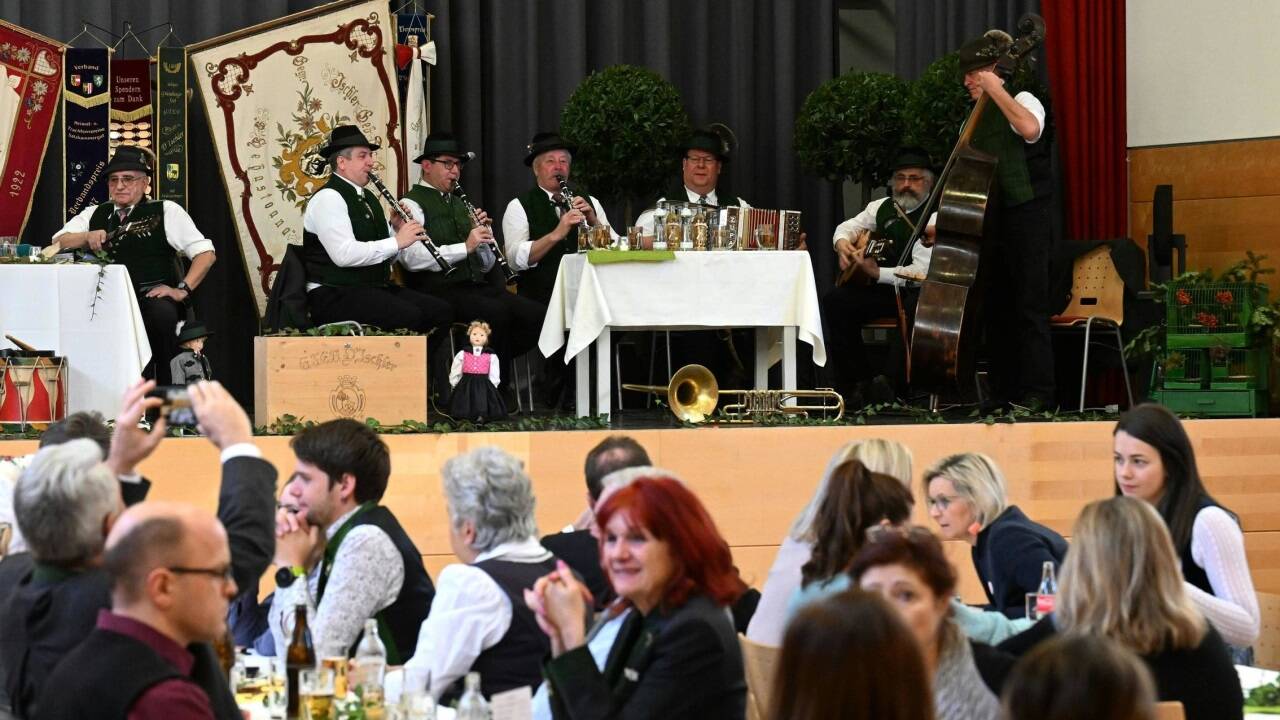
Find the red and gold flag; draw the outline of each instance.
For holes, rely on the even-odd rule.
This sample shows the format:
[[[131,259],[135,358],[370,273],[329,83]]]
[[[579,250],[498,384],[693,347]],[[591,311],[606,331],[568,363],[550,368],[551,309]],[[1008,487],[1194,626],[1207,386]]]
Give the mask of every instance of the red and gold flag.
[[[30,212],[32,197],[39,175],[43,156],[47,147],[58,103],[63,69],[63,44],[9,23],[0,21],[0,179],[0,236],[19,236]]]

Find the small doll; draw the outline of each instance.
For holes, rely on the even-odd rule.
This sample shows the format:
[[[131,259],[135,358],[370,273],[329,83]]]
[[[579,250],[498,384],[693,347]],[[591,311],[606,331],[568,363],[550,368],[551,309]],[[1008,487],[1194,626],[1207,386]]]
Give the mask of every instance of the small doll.
[[[213,379],[211,368],[207,357],[202,353],[206,338],[213,334],[204,324],[197,321],[182,323],[178,335],[177,342],[183,349],[173,357],[170,364],[172,384],[185,386],[199,381]]]
[[[453,417],[481,422],[506,419],[507,409],[498,391],[500,380],[499,359],[488,347],[491,326],[481,320],[473,320],[467,330],[470,346],[457,353],[453,361],[449,378],[452,391],[450,402],[450,413]]]

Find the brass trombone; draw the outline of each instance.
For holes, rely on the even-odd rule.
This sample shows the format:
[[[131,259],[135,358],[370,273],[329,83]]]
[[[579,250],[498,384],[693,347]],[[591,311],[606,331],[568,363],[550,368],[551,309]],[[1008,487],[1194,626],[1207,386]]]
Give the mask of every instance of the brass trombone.
[[[824,418],[834,411],[833,421],[843,417],[844,403],[842,397],[832,389],[805,390],[720,390],[713,374],[703,365],[691,364],[678,369],[667,386],[623,384],[624,389],[650,392],[665,396],[673,414],[680,420],[693,423],[705,422],[713,415],[721,396],[732,400],[721,408],[722,421],[730,423],[749,423],[770,415],[795,415],[807,418],[810,412],[821,414]],[[809,405],[799,404],[792,406],[785,404],[789,399],[818,398],[821,402]]]

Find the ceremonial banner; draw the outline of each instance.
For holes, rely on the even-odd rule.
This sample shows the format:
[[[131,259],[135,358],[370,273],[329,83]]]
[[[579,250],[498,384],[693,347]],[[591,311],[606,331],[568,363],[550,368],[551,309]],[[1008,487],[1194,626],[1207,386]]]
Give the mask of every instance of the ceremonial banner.
[[[103,171],[109,157],[108,133],[110,94],[107,84],[110,51],[106,48],[66,48],[66,69],[63,96],[63,130],[64,176],[63,191],[65,219],[69,219],[86,208],[108,200],[108,188]]]
[[[149,150],[154,150],[150,72],[150,58],[125,60],[114,59],[111,64],[111,103],[109,133],[111,149],[121,145],[133,145]]]
[[[63,62],[63,44],[0,20],[0,171],[0,236],[20,236],[30,210],[32,198],[56,113],[58,89],[61,85]]]
[[[404,121],[405,147],[409,158],[417,157],[430,130],[428,92],[424,87],[424,83],[429,87],[429,75],[426,71],[426,64],[436,65],[436,48],[434,42],[429,41],[429,28],[424,26],[423,15],[397,15],[398,33],[397,58],[402,54],[408,55],[407,65],[408,71],[403,93],[405,113]],[[410,162],[407,166],[408,187],[418,183],[421,173],[421,165]],[[433,16],[427,15],[425,21],[428,27]]]
[[[187,208],[187,64],[186,49],[181,47],[162,47],[158,49],[157,87],[156,104],[157,198],[174,201]]]
[[[261,315],[272,276],[288,244],[302,243],[302,212],[308,197],[327,182],[329,169],[317,152],[335,125],[356,124],[370,141],[379,145],[377,172],[392,185],[406,159],[399,131],[399,110],[393,55],[394,32],[385,0],[343,0],[195,45],[190,51],[244,256]]]

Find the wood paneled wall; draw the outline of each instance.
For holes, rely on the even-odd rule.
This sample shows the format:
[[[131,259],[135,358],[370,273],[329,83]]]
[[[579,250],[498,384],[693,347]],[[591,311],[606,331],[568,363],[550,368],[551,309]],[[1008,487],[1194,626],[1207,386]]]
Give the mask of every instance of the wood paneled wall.
[[[1030,516],[1066,535],[1084,503],[1111,495],[1111,422],[999,424],[812,428],[716,428],[638,431],[630,433],[647,448],[654,462],[683,478],[704,500],[730,545],[747,582],[762,586],[778,546],[793,519],[810,498],[831,455],[846,442],[879,436],[905,443],[914,453],[915,476],[948,453],[982,451],[997,459],[1009,481],[1011,499]],[[525,460],[536,491],[538,524],[545,534],[571,523],[585,505],[582,463],[587,451],[609,433],[601,431],[385,436],[393,454],[393,475],[386,500],[414,539],[433,575],[452,560],[439,471],[444,461],[462,451],[494,444]],[[1280,419],[1241,420],[1225,419],[1187,422],[1209,490],[1241,517],[1254,581],[1260,591],[1280,592]],[[193,502],[212,509],[216,506],[218,469],[216,449],[202,439],[168,439],[140,469],[154,481],[153,498]],[[949,543],[948,551],[962,576],[961,595],[975,602],[983,599],[965,544]],[[259,446],[286,479],[294,463],[287,437],[258,438]],[[0,442],[0,456],[34,452],[34,441]],[[918,481],[913,489],[917,499],[916,521],[930,526]]]
[[[1130,237],[1144,248],[1151,230],[1153,189],[1159,184],[1173,184],[1173,230],[1186,236],[1188,248],[1187,268],[1221,270],[1243,258],[1246,250],[1268,255],[1270,267],[1280,268],[1280,138],[1129,149]],[[1277,282],[1273,276],[1267,280],[1272,286]]]

